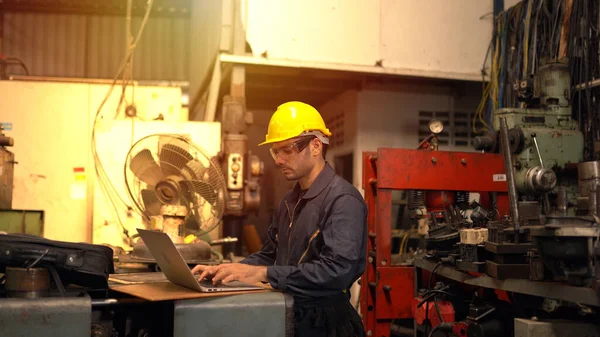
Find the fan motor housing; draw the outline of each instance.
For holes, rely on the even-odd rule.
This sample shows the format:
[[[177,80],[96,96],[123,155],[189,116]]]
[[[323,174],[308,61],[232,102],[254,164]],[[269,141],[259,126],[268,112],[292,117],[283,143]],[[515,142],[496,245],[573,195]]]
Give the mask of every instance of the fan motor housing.
[[[157,198],[164,204],[175,204],[179,203],[180,187],[178,183],[171,179],[167,179],[158,183],[155,188]]]

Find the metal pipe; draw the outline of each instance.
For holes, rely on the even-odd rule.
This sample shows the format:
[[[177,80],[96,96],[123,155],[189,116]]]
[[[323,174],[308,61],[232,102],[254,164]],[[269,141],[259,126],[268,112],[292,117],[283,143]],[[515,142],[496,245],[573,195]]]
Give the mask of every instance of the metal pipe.
[[[544,168],[544,166],[542,158],[538,145],[536,135],[535,133],[532,133],[531,136],[533,138],[534,144],[540,163],[541,167]]]
[[[221,65],[219,56],[217,55],[213,69],[212,75],[208,91],[208,95],[206,108],[204,116],[204,121],[213,122],[215,119],[218,102],[220,88],[222,76],[221,69]]]
[[[582,83],[575,85],[575,90],[577,91],[581,90],[586,89],[589,87],[592,88],[597,86],[600,85],[600,79],[596,79],[591,81]]]
[[[516,230],[520,229],[519,220],[518,201],[518,197],[512,162],[512,159],[510,151],[510,143],[508,135],[508,129],[506,117],[503,116],[499,117],[500,125],[500,136],[503,154],[509,192],[510,209],[511,213],[512,221]],[[515,235],[517,244],[519,235]]]
[[[566,215],[567,213],[568,200],[567,197],[567,188],[564,186],[559,186],[557,190],[557,204],[558,212],[562,215]]]
[[[0,135],[0,146],[14,146],[14,139],[10,137],[2,135]]]
[[[597,215],[598,200],[597,199],[598,194],[597,193],[597,187],[595,187],[592,191],[591,189],[588,199],[588,214],[591,215]]]
[[[597,216],[600,215],[600,201],[599,203],[600,197],[600,186],[596,186],[596,192],[595,190],[596,198],[596,214]]]

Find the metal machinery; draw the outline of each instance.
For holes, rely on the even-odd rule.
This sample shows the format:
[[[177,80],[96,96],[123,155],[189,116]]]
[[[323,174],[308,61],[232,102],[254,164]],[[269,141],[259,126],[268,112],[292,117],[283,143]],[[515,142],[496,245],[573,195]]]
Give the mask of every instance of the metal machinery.
[[[223,101],[222,114],[222,151],[219,156],[225,176],[228,193],[228,198],[226,204],[225,215],[223,219],[223,235],[239,238],[232,248],[224,246],[224,254],[231,252],[238,256],[242,255],[242,248],[243,222],[249,213],[258,211],[260,202],[260,191],[259,178],[263,175],[264,164],[259,158],[248,151],[248,137],[246,133],[249,126],[252,122],[252,115],[246,111],[244,98],[225,96]]]
[[[395,319],[413,317],[412,308],[413,295],[407,290],[413,288],[415,278],[414,269],[409,266],[391,265],[391,194],[393,190],[423,191],[426,195],[430,191],[435,195],[440,195],[440,191],[450,194],[456,191],[469,191],[494,194],[500,209],[506,209],[506,199],[507,185],[502,179],[494,179],[505,172],[501,155],[458,152],[381,148],[376,152],[364,152],[363,157],[363,186],[368,209],[368,229],[369,233],[368,250],[368,264],[361,280],[361,310],[368,335],[379,336],[390,336],[390,323]],[[438,222],[440,227],[454,227],[455,225],[439,218],[434,210],[431,216],[432,222]],[[448,207],[455,204],[447,203]],[[484,207],[491,207],[485,203]],[[396,173],[403,172],[402,176]],[[432,227],[430,231],[437,229]]]
[[[388,337],[393,319],[414,318],[415,335],[435,336],[437,332],[460,336],[558,336],[557,331],[568,331],[577,335],[599,336],[598,317],[600,268],[596,268],[600,230],[600,161],[583,162],[583,134],[571,116],[569,71],[564,63],[550,63],[541,66],[533,80],[521,83],[516,88],[524,101],[523,108],[507,108],[496,111],[494,122],[496,131],[477,138],[474,143],[477,153],[437,151],[434,134],[416,150],[379,148],[377,152],[365,152],[363,156],[363,185],[369,210],[369,262],[361,281],[361,309],[368,334]],[[391,190],[407,190],[412,218],[425,228],[424,252],[402,266],[391,266]],[[479,202],[471,201],[460,194],[479,192]],[[413,286],[415,296],[407,296],[406,289]]]
[[[198,336],[268,336],[272,337],[293,336],[293,314],[291,298],[281,293],[275,292],[180,300],[160,301],[146,301],[138,298],[124,297],[117,292],[106,293],[90,291],[83,292],[82,289],[68,289],[67,294],[62,296],[52,292],[42,293],[36,289],[48,287],[48,275],[40,269],[33,268],[27,273],[7,274],[7,278],[17,278],[23,288],[28,287],[27,291],[20,291],[18,295],[1,289],[0,296],[0,335],[9,336],[118,337],[128,336],[137,337],[156,337],[171,336],[175,337]]]
[[[542,262],[554,279],[565,280],[574,285],[589,284],[594,277],[593,263],[595,259],[594,246],[599,234],[593,215],[597,214],[596,190],[597,162],[582,162],[584,153],[584,136],[571,116],[570,89],[571,83],[567,64],[555,62],[542,65],[533,80],[533,89],[530,82],[523,81],[517,91],[527,107],[518,109],[501,109],[496,112],[494,123],[500,135],[488,134],[478,142],[477,150],[492,150],[490,140],[498,138],[503,142],[501,146],[505,160],[511,203],[510,219],[503,224],[498,222],[489,224],[489,240],[486,244],[486,249],[496,254],[512,258],[512,262],[504,266],[488,261],[488,274],[501,278],[530,278],[536,280],[547,279],[543,268],[525,260]]]
[[[15,160],[14,154],[6,149],[6,147],[11,147],[15,144],[13,138],[9,137],[4,134],[4,128],[2,124],[0,124],[0,209],[9,210],[12,208],[13,182],[13,176]]]

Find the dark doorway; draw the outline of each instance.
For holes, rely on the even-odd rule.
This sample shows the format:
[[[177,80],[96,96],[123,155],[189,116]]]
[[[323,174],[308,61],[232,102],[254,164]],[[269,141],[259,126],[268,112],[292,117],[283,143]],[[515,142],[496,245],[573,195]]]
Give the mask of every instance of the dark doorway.
[[[349,154],[337,156],[334,157],[334,162],[335,170],[336,174],[340,176],[346,180],[353,185],[353,160],[354,156],[353,153],[349,153]]]

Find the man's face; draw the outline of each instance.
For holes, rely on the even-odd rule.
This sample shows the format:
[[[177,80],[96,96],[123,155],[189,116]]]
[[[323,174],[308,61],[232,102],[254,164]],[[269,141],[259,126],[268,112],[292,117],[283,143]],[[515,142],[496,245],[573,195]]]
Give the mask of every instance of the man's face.
[[[315,160],[311,154],[312,146],[315,141],[316,137],[299,137],[277,143],[274,143],[270,150],[271,153],[277,165],[282,171],[287,180],[298,180],[309,174],[312,169]]]

